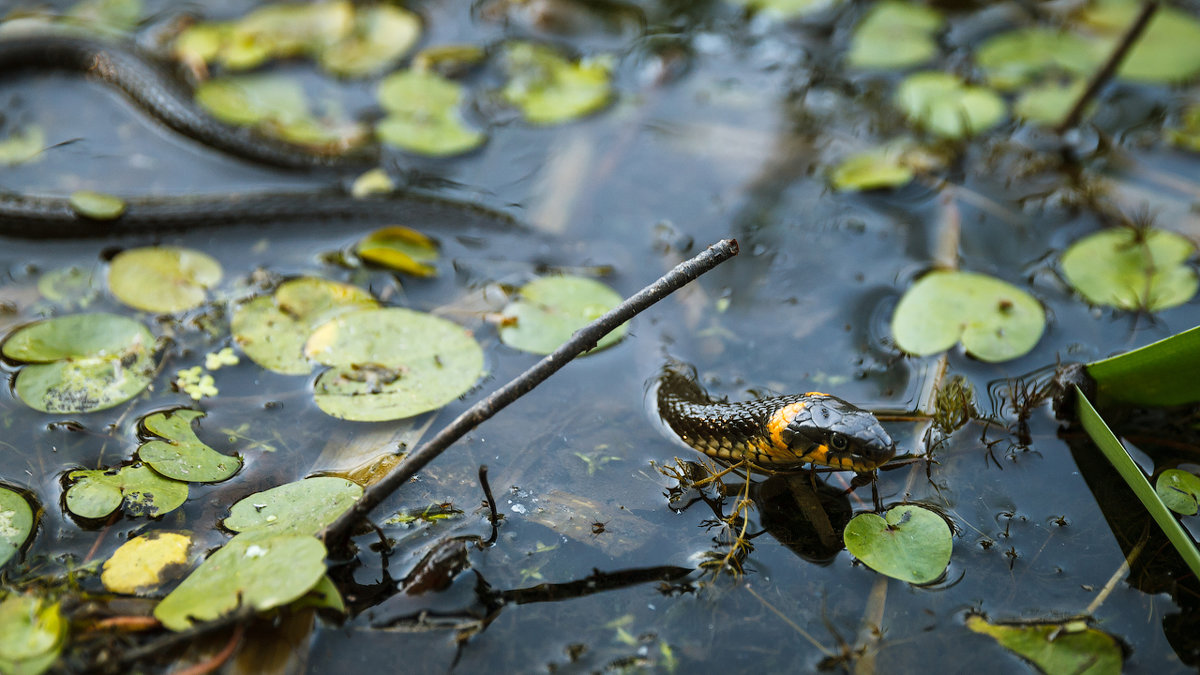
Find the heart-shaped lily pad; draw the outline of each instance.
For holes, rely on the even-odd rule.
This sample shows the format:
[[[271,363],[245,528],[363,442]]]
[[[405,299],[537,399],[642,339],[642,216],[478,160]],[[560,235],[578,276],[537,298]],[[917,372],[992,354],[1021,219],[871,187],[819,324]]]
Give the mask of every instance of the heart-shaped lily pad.
[[[69,511],[80,517],[94,519],[106,517],[124,503],[126,511],[133,516],[160,516],[181,506],[188,497],[188,484],[160,476],[147,466],[134,465],[115,470],[80,470],[71,472],[67,477],[72,483],[66,492],[66,504]]]
[[[896,104],[914,124],[938,136],[955,139],[973,136],[994,126],[1003,120],[1006,114],[1006,103],[994,92],[987,88],[967,85],[956,76],[938,71],[929,71],[914,74],[905,79],[897,89]]]
[[[1041,337],[1045,324],[1045,314],[1039,302],[1027,293],[1006,282],[982,274],[954,271],[934,271],[922,277],[902,297],[892,317],[892,331],[898,346],[906,352],[924,356],[948,349],[961,340],[968,353],[984,361],[995,362],[1016,358],[1030,351]]]
[[[1184,237],[1171,232],[1155,229],[1111,228],[1088,236],[1074,243],[1063,255],[1061,261],[1063,273],[1069,283],[1092,303],[1132,310],[1139,309],[1158,311],[1179,305],[1191,299],[1196,293],[1200,283],[1195,271],[1185,262],[1197,252],[1194,244]]]
[[[502,341],[511,347],[536,354],[549,354],[571,337],[573,333],[618,305],[621,301],[621,296],[604,284],[596,280],[577,276],[564,275],[538,278],[523,286],[518,293],[518,297],[502,311],[503,319],[499,333]],[[622,325],[600,340],[595,349],[603,349],[619,341],[627,332],[627,325]]]
[[[343,478],[328,476],[319,476],[286,484],[251,495],[232,505],[230,516],[222,523],[225,527],[236,532],[267,530],[281,532],[315,534],[331,523],[352,505],[363,493],[362,487]]]
[[[865,68],[899,69],[920,64],[927,61],[937,54],[938,47],[934,39],[934,33],[941,29],[945,21],[937,10],[914,3],[885,0],[873,5],[865,17],[855,30],[846,60],[852,67]]]
[[[533,124],[546,125],[561,123],[592,113],[606,105],[611,97],[612,61],[606,58],[593,58],[574,62],[561,55],[552,47],[526,42],[514,42],[504,46],[503,57],[508,80],[500,95],[507,101],[520,109],[525,119]]]
[[[32,531],[35,521],[33,511],[24,496],[17,492],[6,488],[0,488],[0,568],[20,549],[28,538]]]
[[[1195,515],[1198,511],[1198,503],[1200,503],[1200,478],[1190,472],[1178,469],[1168,469],[1160,474],[1155,484],[1155,490],[1160,500],[1171,510],[1182,515]]]
[[[201,305],[207,297],[207,290],[219,282],[222,275],[222,267],[213,257],[199,251],[177,247],[142,247],[123,251],[113,258],[110,264],[108,280],[110,289],[119,301],[134,308],[151,312],[166,313],[184,311]]]
[[[1072,673],[1092,675],[1120,675],[1123,663],[1123,653],[1120,645],[1113,636],[1089,627],[1086,621],[1077,619],[1062,622],[990,623],[982,616],[976,614],[967,617],[966,626],[974,632],[990,636],[1007,649],[1032,662],[1044,673]]]
[[[224,481],[234,475],[242,466],[242,458],[222,455],[203,443],[196,435],[192,427],[194,420],[205,416],[203,412],[185,409],[151,414],[142,420],[142,426],[148,432],[159,437],[163,440],[149,440],[139,447],[138,456],[160,474],[179,481],[209,483]]]
[[[948,525],[940,516],[926,509],[912,505],[900,505],[888,511],[884,517],[869,513],[857,515],[847,525],[844,532],[844,541],[848,550],[858,559],[879,573],[914,584],[925,584],[937,580],[942,574],[949,562],[952,549],[952,537]]]

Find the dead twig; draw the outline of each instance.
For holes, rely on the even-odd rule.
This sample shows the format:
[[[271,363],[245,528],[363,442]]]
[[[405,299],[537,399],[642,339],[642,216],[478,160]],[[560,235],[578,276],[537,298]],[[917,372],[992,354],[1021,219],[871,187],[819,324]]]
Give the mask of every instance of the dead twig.
[[[359,500],[321,533],[320,537],[331,550],[343,548],[357,523],[375,507],[460,438],[532,389],[584,351],[593,348],[602,337],[676,290],[738,253],[737,240],[727,239],[713,245],[695,257],[680,264],[668,273],[592,323],[576,332],[571,339],[516,378],[464,412],[434,437],[406,457],[384,477],[366,490]]]

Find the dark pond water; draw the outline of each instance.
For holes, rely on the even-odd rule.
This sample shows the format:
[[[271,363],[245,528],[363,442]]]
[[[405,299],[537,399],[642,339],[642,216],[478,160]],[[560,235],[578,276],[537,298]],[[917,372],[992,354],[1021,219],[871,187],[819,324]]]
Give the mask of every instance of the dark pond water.
[[[434,417],[431,431],[537,359],[500,344],[475,301],[491,283],[519,285],[546,268],[595,273],[625,296],[712,241],[736,236],[741,255],[638,318],[619,345],[577,361],[458,444],[376,512],[383,517],[450,501],[464,516],[428,526],[383,526],[397,546],[385,557],[363,536],[358,557],[336,574],[354,612],[346,621],[258,628],[246,647],[310,671],[506,672],[659,670],[681,672],[810,671],[845,645],[858,671],[1016,672],[1030,667],[963,623],[972,610],[998,620],[1059,618],[1083,614],[1115,573],[1116,586],[1092,612],[1096,624],[1128,645],[1127,672],[1187,672],[1200,663],[1194,597],[1180,600],[1153,565],[1118,571],[1140,531],[1113,529],[1111,518],[1140,508],[1108,475],[1086,440],[1060,434],[1047,405],[1031,410],[1026,444],[1003,427],[969,424],[934,449],[935,460],[881,473],[877,489],[884,505],[911,500],[937,507],[955,526],[953,559],[944,581],[922,589],[875,574],[807,523],[781,477],[754,488],[753,551],[740,578],[693,575],[667,583],[636,571],[665,566],[695,568],[707,552],[724,552],[712,508],[656,469],[696,455],[662,435],[645,401],[646,387],[669,357],[695,365],[713,393],[741,399],[765,392],[831,391],[865,407],[912,409],[938,360],[903,356],[891,342],[888,320],[903,289],[932,265],[947,222],[959,222],[959,266],[1002,278],[1032,292],[1047,307],[1048,329],[1031,354],[993,365],[951,351],[948,372],[966,377],[987,414],[987,385],[1064,361],[1085,361],[1151,342],[1200,323],[1196,301],[1149,317],[1089,307],[1058,278],[1055,258],[1065,245],[1105,224],[1092,210],[1075,207],[1068,174],[1041,159],[1057,157],[1050,133],[1008,122],[965,146],[951,168],[894,192],[844,195],[827,188],[827,166],[848,149],[865,148],[904,125],[887,104],[895,76],[855,74],[838,57],[862,7],[851,6],[806,23],[753,18],[717,2],[643,2],[633,9],[646,23],[615,31],[602,22],[561,34],[518,19],[500,22],[466,2],[412,2],[427,24],[423,44],[530,37],[616,57],[616,101],[600,114],[555,127],[532,127],[482,96],[500,80],[489,70],[471,82],[481,98],[472,114],[491,136],[482,150],[451,161],[390,155],[384,165],[399,177],[421,176],[444,195],[494,207],[530,225],[529,231],[492,236],[433,229],[445,246],[442,276],[418,282],[328,265],[325,257],[385,223],[301,222],[278,228],[237,227],[77,241],[0,239],[0,299],[13,308],[0,327],[71,311],[39,299],[35,282],[44,271],[74,265],[97,271],[120,248],[150,244],[186,245],[218,257],[227,272],[216,303],[174,321],[140,316],[159,333],[208,317],[223,325],[227,301],[247,295],[254,270],[349,280],[393,304],[445,313],[472,329],[485,348],[488,376],[478,389]],[[0,395],[0,481],[30,491],[47,511],[23,560],[50,574],[64,573],[63,554],[103,560],[130,535],[187,528],[215,547],[228,537],[215,528],[227,505],[257,490],[354,463],[345,447],[388,447],[401,424],[355,424],[326,417],[311,402],[312,379],[269,374],[248,360],[219,373],[220,396],[202,401],[201,436],[246,458],[245,471],[228,483],[194,489],[187,507],[160,520],[122,518],[108,526],[83,526],[61,514],[62,472],[128,460],[139,415],[190,400],[170,390],[168,373],[202,363],[204,353],[231,344],[227,331],[208,336],[183,331],[151,393],[110,411],[66,416],[34,413],[8,391]],[[353,179],[354,173],[297,174],[251,166],[165,130],[110,87],[69,73],[6,73],[0,84],[4,131],[34,119],[46,128],[49,147],[36,162],[0,169],[4,191],[60,195],[84,188],[131,196],[321,188]],[[1083,170],[1121,211],[1149,208],[1160,226],[1198,238],[1196,158],[1170,149],[1157,138],[1165,116],[1195,93],[1188,89],[1117,86],[1082,141]],[[469,568],[440,593],[396,593],[395,586],[444,535],[489,534],[475,472],[487,463],[503,520],[495,546],[466,552]],[[958,7],[943,48],[945,64],[956,63],[980,34],[1020,15],[1015,8]],[[869,487],[841,497],[848,478],[833,474],[823,501],[834,525],[872,507]],[[923,453],[924,425],[889,423],[903,452]],[[186,5],[210,18],[239,16],[254,4],[230,1]],[[87,309],[136,314],[103,294]],[[1088,154],[1097,137],[1117,146],[1112,154]],[[147,14],[174,11],[169,3],[149,3]],[[97,578],[84,578],[83,590],[102,594]],[[369,86],[346,84],[361,99]],[[584,16],[604,6],[581,2]],[[546,594],[522,590],[556,583]]]

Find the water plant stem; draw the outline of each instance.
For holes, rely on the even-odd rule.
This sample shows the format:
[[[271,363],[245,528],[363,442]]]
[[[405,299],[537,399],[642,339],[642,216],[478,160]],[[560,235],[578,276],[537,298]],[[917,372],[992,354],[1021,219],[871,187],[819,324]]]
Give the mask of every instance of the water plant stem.
[[[738,253],[737,240],[727,239],[717,242],[696,256],[684,262],[604,315],[578,331],[557,349],[520,375],[465,411],[435,436],[410,454],[379,481],[367,489],[358,501],[319,535],[330,550],[342,549],[357,523],[381,502],[464,435],[531,390],[580,354],[594,347],[601,338],[660,300]]]

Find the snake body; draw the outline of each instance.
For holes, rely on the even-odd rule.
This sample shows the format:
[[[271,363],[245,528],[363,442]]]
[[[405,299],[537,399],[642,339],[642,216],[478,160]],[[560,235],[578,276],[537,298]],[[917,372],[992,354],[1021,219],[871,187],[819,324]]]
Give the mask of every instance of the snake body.
[[[895,456],[895,445],[873,414],[834,396],[818,392],[737,402],[713,401],[692,377],[669,366],[658,380],[657,404],[659,416],[685,444],[723,463],[732,464],[745,460],[765,469],[793,468],[808,463],[862,472],[872,470]]]
[[[323,152],[266,136],[250,128],[226,124],[214,118],[194,103],[191,88],[180,79],[167,61],[127,41],[105,41],[64,29],[38,28],[0,37],[0,72],[15,72],[40,69],[68,70],[87,74],[116,87],[150,115],[166,126],[201,143],[243,159],[280,168],[299,169],[333,166],[363,165],[378,158],[374,150],[344,154]]]

